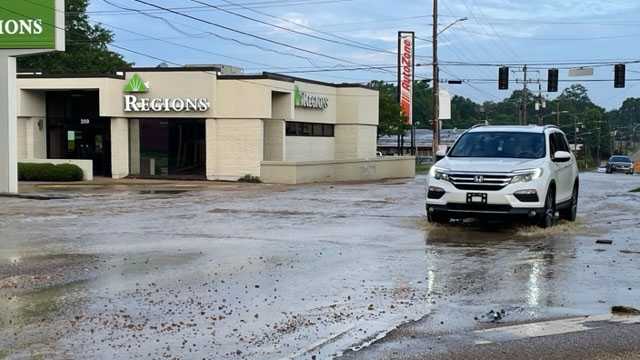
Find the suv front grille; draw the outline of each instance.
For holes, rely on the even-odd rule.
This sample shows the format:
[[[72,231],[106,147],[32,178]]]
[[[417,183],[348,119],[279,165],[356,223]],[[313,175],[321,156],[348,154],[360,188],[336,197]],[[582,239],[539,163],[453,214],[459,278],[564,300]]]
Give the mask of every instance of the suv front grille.
[[[468,173],[451,173],[449,176],[449,180],[457,189],[464,190],[491,191],[497,191],[502,189],[510,183],[512,179],[512,175],[508,174],[496,174]]]

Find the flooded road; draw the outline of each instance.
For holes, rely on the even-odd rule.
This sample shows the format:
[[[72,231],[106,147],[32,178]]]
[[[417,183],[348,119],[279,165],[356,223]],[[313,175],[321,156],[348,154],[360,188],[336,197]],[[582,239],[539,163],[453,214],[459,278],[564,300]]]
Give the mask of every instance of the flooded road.
[[[380,358],[398,349],[380,344],[409,326],[427,328],[434,333],[475,327],[492,321],[491,309],[510,321],[606,313],[613,304],[640,306],[640,241],[636,235],[640,224],[640,194],[628,191],[640,186],[640,177],[587,173],[582,175],[579,221],[546,230],[516,225],[477,228],[472,225],[430,226],[424,218],[424,179],[368,184],[285,186],[255,185],[227,185],[181,189],[51,189],[43,193],[62,196],[47,201],[0,198],[0,356],[12,358],[177,358],[236,359],[327,358],[347,352],[346,357]],[[613,240],[609,245],[596,244],[596,240]]]

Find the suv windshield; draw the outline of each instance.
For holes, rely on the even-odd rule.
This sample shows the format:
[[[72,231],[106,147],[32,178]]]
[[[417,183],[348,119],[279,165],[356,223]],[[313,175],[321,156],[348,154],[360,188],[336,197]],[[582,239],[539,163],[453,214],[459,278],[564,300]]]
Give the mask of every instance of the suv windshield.
[[[630,163],[632,162],[630,158],[625,156],[613,156],[612,158],[611,156],[610,162],[615,162]]]
[[[502,158],[516,158],[533,159],[542,158],[546,155],[545,144],[545,137],[543,133],[511,132],[471,132],[463,135],[451,150],[448,156],[453,157],[479,157]]]

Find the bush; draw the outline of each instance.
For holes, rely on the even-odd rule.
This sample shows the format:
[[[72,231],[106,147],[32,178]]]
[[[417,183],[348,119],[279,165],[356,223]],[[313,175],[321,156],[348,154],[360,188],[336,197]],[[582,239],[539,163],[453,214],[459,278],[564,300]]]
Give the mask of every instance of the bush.
[[[18,176],[20,181],[81,181],[83,178],[83,171],[77,165],[69,164],[62,164],[56,165],[49,163],[18,163]]]
[[[262,182],[259,177],[250,175],[251,174],[248,174],[238,179],[239,182],[254,183],[262,183]]]

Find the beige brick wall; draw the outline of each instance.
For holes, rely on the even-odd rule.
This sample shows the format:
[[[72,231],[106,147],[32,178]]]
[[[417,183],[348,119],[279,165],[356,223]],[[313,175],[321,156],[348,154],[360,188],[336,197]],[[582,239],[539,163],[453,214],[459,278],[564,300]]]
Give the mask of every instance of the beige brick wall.
[[[281,161],[285,159],[285,120],[274,120],[266,119],[264,122],[264,160],[273,161]]]
[[[260,164],[263,160],[264,125],[262,119],[206,119],[207,159],[207,180],[236,180],[241,177],[248,174],[255,176],[260,176]]]
[[[123,178],[129,175],[129,122],[127,118],[111,118],[111,150],[112,172],[112,178],[117,179]]]
[[[377,127],[368,125],[336,125],[335,132],[335,156],[337,160],[356,159],[362,159],[375,158],[377,146],[376,141]]]
[[[46,140],[45,129],[46,127],[44,118],[40,117],[19,117],[17,120],[17,132],[18,158],[19,160],[28,159],[42,159],[46,158]],[[41,121],[42,125],[42,129],[37,125]]]
[[[415,177],[415,157],[391,157],[368,160],[351,160],[304,162],[262,162],[262,180],[268,183],[275,183],[296,184],[318,182],[349,181],[372,181],[391,178],[410,178]]]
[[[335,139],[327,137],[308,137],[286,136],[286,161],[320,161],[335,160]]]

